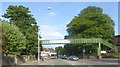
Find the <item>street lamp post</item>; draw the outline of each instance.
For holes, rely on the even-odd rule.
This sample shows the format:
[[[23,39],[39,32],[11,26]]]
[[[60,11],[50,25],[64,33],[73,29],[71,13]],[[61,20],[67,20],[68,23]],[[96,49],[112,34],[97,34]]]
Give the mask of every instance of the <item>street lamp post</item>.
[[[40,48],[39,37],[39,25],[38,27],[38,64],[40,61]]]
[[[39,36],[39,25],[38,28],[38,64],[40,61],[40,53],[41,55],[40,51],[40,47]],[[40,41],[41,39],[41,32],[40,34]],[[51,8],[47,9],[50,10],[51,10]]]

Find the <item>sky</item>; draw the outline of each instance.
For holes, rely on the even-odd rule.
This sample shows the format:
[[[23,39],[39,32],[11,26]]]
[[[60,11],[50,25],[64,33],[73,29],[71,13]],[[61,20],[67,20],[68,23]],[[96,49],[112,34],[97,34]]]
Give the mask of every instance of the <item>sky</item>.
[[[113,20],[115,23],[115,35],[118,35],[118,3],[116,2],[2,2],[2,7],[0,7],[1,8],[2,8],[1,14],[2,14],[6,13],[6,9],[7,9],[9,5],[22,5],[29,8],[31,12],[31,13],[36,20],[38,24],[39,27],[40,25],[40,28],[42,39],[64,39],[64,36],[67,35],[66,29],[67,29],[66,25],[75,17],[73,16],[77,16],[80,12],[80,11],[89,6],[96,6],[102,8],[104,13],[109,15]],[[53,48],[57,46],[64,46],[62,45],[46,45],[43,47],[48,47]],[[2,19],[4,19],[3,17]],[[48,10],[49,9],[51,10]]]
[[[118,2],[120,0],[0,0],[3,2]]]

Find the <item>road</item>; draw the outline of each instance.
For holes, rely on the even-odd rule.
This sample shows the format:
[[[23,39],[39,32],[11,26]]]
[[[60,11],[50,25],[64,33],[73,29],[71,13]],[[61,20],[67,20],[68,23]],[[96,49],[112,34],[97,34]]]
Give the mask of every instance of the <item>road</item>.
[[[41,60],[39,64],[36,62],[38,61],[34,61],[27,63],[21,64],[23,65],[116,65],[120,64],[119,62],[118,64],[118,60],[114,59],[100,59],[102,60],[96,59],[80,59],[77,61],[68,60],[64,59],[44,59],[44,61]]]

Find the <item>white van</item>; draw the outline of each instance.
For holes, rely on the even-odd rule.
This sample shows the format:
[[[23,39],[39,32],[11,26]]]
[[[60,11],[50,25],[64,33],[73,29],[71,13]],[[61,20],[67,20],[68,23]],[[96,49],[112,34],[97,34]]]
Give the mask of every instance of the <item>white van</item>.
[[[50,58],[52,59],[56,59],[57,57],[57,53],[50,53]]]

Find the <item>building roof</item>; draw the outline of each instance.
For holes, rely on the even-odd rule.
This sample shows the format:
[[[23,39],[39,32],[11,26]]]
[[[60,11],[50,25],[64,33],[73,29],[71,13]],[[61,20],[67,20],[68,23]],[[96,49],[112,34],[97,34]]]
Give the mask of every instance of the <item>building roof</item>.
[[[116,37],[120,37],[120,35],[116,35],[118,36],[114,36]]]
[[[47,51],[51,52],[55,52],[55,50],[51,48],[43,48],[43,51],[49,52]]]

